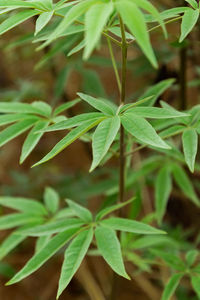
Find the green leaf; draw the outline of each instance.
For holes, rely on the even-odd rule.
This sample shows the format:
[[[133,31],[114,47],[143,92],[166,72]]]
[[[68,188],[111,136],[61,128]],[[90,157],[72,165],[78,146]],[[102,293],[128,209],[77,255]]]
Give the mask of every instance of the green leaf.
[[[193,10],[195,9],[189,8],[184,14],[183,19],[182,17],[181,31],[181,35],[179,41],[180,42],[182,42],[186,37],[192,30],[196,24],[198,20],[199,16],[199,9]]]
[[[139,234],[165,234],[165,232],[161,230],[155,228],[151,226],[141,222],[136,221],[129,219],[120,218],[116,217],[112,217],[104,220],[101,220],[100,223],[102,225],[112,229],[117,230]]]
[[[157,62],[151,45],[147,26],[146,25],[144,16],[140,10],[132,1],[124,0],[123,1],[119,0],[115,2],[117,11],[118,11],[122,18],[124,22],[127,26],[135,38],[142,50],[149,60],[154,67],[157,67]]]
[[[30,8],[43,9],[41,10],[48,8],[43,3],[46,1],[29,1],[13,0],[0,0],[0,8],[3,7],[14,7],[15,9],[18,8]]]
[[[22,164],[30,154],[39,142],[44,133],[38,131],[42,130],[48,126],[49,122],[50,121],[38,121],[31,131],[28,135],[23,145],[21,154],[20,159],[20,164]]]
[[[43,111],[34,105],[29,104],[25,103],[16,103],[4,102],[0,102],[0,113],[12,113],[33,114],[38,114],[43,116],[46,116],[46,114],[44,115],[44,111]],[[36,101],[35,104],[37,103]]]
[[[36,24],[35,34],[33,35],[36,35],[48,24],[52,17],[54,13],[55,12],[51,11],[49,12],[45,12],[40,15],[37,19]]]
[[[166,264],[170,266],[170,267],[179,271],[185,271],[186,267],[183,261],[176,255],[175,255],[172,253],[171,252],[169,253],[163,250],[156,250],[154,249],[150,251],[156,256],[160,258],[165,261]]]
[[[15,231],[9,235],[0,245],[0,260],[1,260],[15,248],[24,240],[26,239],[26,236],[23,236],[17,235],[17,231]]]
[[[93,229],[89,229],[82,232],[77,235],[71,243],[65,252],[64,262],[63,263],[60,277],[59,281],[59,285],[57,295],[57,300],[61,294],[68,285],[74,275],[78,269],[86,254],[92,241],[93,237]]]
[[[85,45],[86,45],[83,57],[85,58],[83,59],[88,59],[90,55],[94,49],[97,44],[99,40],[104,27],[106,24],[108,19],[112,12],[114,7],[112,2],[104,2],[106,3],[100,2],[102,3],[98,3],[91,6],[86,13],[85,18],[85,38],[86,42]]]
[[[195,129],[189,129],[185,131],[184,130],[182,137],[183,148],[185,159],[186,162],[191,172],[194,172],[195,162],[197,152],[198,148],[198,135]]]
[[[178,286],[180,281],[183,276],[183,274],[174,274],[170,279],[166,285],[162,296],[161,300],[170,300],[172,296],[175,292],[175,291]]]
[[[120,128],[120,117],[118,116],[114,116],[114,117],[103,120],[98,126],[93,135],[92,139],[93,159],[90,171],[91,172],[96,168],[105,156],[112,144]]]
[[[159,172],[157,178],[156,177],[155,190],[155,198],[156,214],[159,224],[161,223],[166,210],[168,200],[171,192],[172,186],[170,170],[167,166],[164,166]]]
[[[158,11],[151,3],[146,0],[133,0],[137,6],[138,6],[143,9],[147,11],[156,19],[161,26],[163,30],[165,37],[167,37],[167,33],[164,22],[163,21],[161,15]]]
[[[67,110],[75,105],[80,102],[80,99],[74,99],[76,100],[68,101],[68,102],[61,105],[56,108],[54,112],[54,116],[58,115],[59,114],[66,110]]]
[[[30,119],[36,117],[33,115],[26,114],[22,114],[16,113],[18,114],[10,114],[0,115],[0,126],[5,125],[19,121],[26,119]]]
[[[40,215],[47,215],[47,211],[43,205],[36,200],[19,197],[13,197],[3,196],[1,197],[0,198],[0,205],[14,209],[22,212],[31,214]]]
[[[48,103],[41,101],[35,101],[31,103],[31,106],[35,108],[39,111],[41,112],[42,116],[49,118],[51,118],[52,109],[50,105]]]
[[[84,14],[87,9],[94,3],[97,2],[94,0],[86,0],[75,5],[69,10],[63,19],[56,28],[50,35],[47,41],[41,46],[37,49],[41,49],[45,47],[51,43],[52,41],[56,39],[63,34],[64,31],[76,20],[83,14]]]
[[[130,109],[129,110],[128,108],[127,113],[133,113],[139,116],[146,118],[161,119],[176,118],[188,116],[188,114],[179,112],[180,111],[173,110],[173,111],[168,109],[155,107],[135,107]]]
[[[191,282],[194,290],[196,293],[199,299],[200,297],[200,276],[192,276],[191,278]]]
[[[45,247],[49,241],[51,237],[51,235],[46,235],[44,236],[38,237],[36,243],[35,249],[35,253],[39,252],[43,247],[44,249],[44,245]],[[22,236],[23,238],[23,235]]]
[[[26,224],[30,224],[31,222],[43,220],[40,216],[33,215],[20,213],[14,213],[12,214],[0,217],[0,230],[13,228],[19,226]]]
[[[121,117],[121,121],[123,126],[129,133],[135,137],[141,142],[155,147],[167,149],[171,149],[170,148],[158,135],[155,130],[151,125],[151,124],[144,119],[145,118],[140,117],[135,114],[127,113],[126,113],[122,116]]]
[[[112,116],[116,114],[117,108],[112,102],[101,99],[98,99],[88,95],[81,93],[77,93],[77,94],[81,99],[85,101],[90,105],[96,109],[100,111],[106,115]]]
[[[191,267],[194,263],[195,262],[197,257],[199,253],[198,250],[194,250],[196,249],[192,250],[191,250],[187,252],[186,257],[186,262],[189,267]]]
[[[21,134],[26,131],[34,125],[37,121],[37,119],[26,119],[28,120],[23,120],[19,122],[8,127],[2,131],[0,133],[0,147],[7,143],[8,142]]]
[[[98,221],[105,217],[107,215],[114,211],[119,209],[131,203],[135,200],[135,197],[134,197],[130,199],[129,200],[124,202],[125,203],[121,203],[110,206],[107,207],[98,212],[95,219],[97,220],[95,221]]]
[[[49,211],[53,214],[55,214],[57,211],[59,207],[59,196],[57,192],[53,189],[50,187],[46,187],[45,189],[44,196],[44,200],[46,207],[48,210]]]
[[[198,5],[196,1],[197,0],[184,0],[187,2],[195,9],[199,8],[198,7]]]
[[[5,21],[0,24],[0,35],[8,31],[14,27],[15,27],[21,23],[22,23],[32,17],[38,14],[38,12],[34,10],[24,10],[26,11],[22,11],[14,15],[13,15],[5,20]]]
[[[42,159],[34,165],[32,166],[34,167],[43,163],[46,162],[54,157],[58,154],[68,146],[72,143],[79,138],[88,131],[97,125],[101,120],[102,119],[99,119],[95,121],[89,120],[91,121],[86,122],[78,127],[74,129],[66,136],[54,146],[54,148]]]
[[[110,267],[119,275],[127,279],[129,279],[129,277],[125,269],[122,256],[120,244],[116,234],[115,231],[109,228],[103,227],[97,227],[95,231],[95,235],[97,243],[97,246],[101,254]]]
[[[177,184],[184,194],[187,197],[192,200],[192,202],[198,206],[200,206],[200,202],[196,194],[192,184],[188,176],[184,170],[183,168],[176,164],[173,164],[173,166],[172,170],[174,178]]]
[[[158,98],[170,87],[172,86],[172,84],[176,81],[173,79],[166,79],[168,80],[164,80],[156,84],[155,84],[149,88],[147,90],[139,99],[139,101],[150,96],[154,97],[152,99],[152,100],[147,103],[147,106],[153,106]],[[136,103],[137,105],[137,102]]]
[[[75,116],[63,121],[57,123],[48,127],[45,131],[46,132],[56,131],[59,130],[63,130],[78,126],[88,122],[89,120],[94,121],[99,119],[104,120],[102,119],[106,116],[105,115],[101,113],[97,113],[93,112],[95,113],[86,113]]]
[[[70,229],[65,231],[58,234],[54,237],[38,252],[32,257],[22,269],[22,270],[17,273],[6,285],[10,285],[20,281],[34,272],[38,269],[49,259],[60,249],[66,244],[75,236],[79,229]]]
[[[84,224],[81,220],[73,218],[68,218],[64,220],[62,220],[52,221],[45,224],[39,225],[31,228],[19,230],[18,232],[20,235],[33,236],[42,236],[54,234],[56,233],[65,231],[69,229],[76,228],[78,227],[79,228]]]
[[[71,200],[67,199],[66,201],[69,206],[69,208],[71,208],[75,215],[85,222],[91,222],[93,218],[93,217],[90,211],[84,207]]]

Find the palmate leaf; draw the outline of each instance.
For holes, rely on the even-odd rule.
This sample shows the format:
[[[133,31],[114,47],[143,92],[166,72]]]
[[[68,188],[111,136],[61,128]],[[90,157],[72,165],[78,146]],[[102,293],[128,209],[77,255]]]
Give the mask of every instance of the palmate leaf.
[[[65,252],[64,262],[63,263],[60,277],[58,290],[57,295],[57,300],[61,294],[68,285],[74,275],[78,269],[86,254],[92,241],[93,237],[93,229],[88,229],[90,230],[85,230],[79,233],[74,239],[69,246]]]
[[[38,120],[37,116],[36,118],[26,119],[19,122],[15,124],[11,125],[2,131],[0,133],[0,147],[2,146],[11,140],[18,136],[32,127]]]
[[[23,114],[18,113],[14,114],[8,114],[0,115],[0,126],[6,125],[12,123],[26,119],[30,119],[35,118],[35,116],[30,114]]]
[[[4,102],[0,102],[0,113],[15,113],[30,114],[34,114],[44,116],[46,117],[46,108],[45,111],[42,109],[41,108],[41,103],[39,100],[39,104],[40,108],[38,108],[38,101],[36,101],[31,104],[23,103],[16,103]],[[46,106],[48,105],[45,102]]]
[[[101,119],[99,119],[94,121],[92,120],[86,122],[78,127],[74,129],[66,136],[59,142],[54,146],[54,147],[46,156],[33,166],[33,167],[41,164],[45,162],[46,162],[54,157],[72,143],[83,135],[88,131],[97,125],[101,122]]]
[[[36,200],[19,197],[13,197],[5,196],[1,196],[0,199],[0,205],[14,209],[22,212],[37,215],[46,215],[48,214],[46,209],[43,204],[40,203]]]
[[[26,11],[22,11],[14,15],[13,15],[5,20],[5,21],[0,24],[0,35],[1,35],[6,32],[20,24],[32,17],[38,14],[39,13],[35,10],[24,10]]]
[[[75,215],[85,222],[91,222],[93,218],[93,217],[90,211],[84,207],[71,200],[67,199],[66,202],[68,203],[69,207],[74,213]]]
[[[44,196],[44,200],[46,207],[50,213],[55,214],[57,211],[59,207],[59,196],[57,192],[52,188],[50,187],[46,187],[45,189]]]
[[[93,135],[92,139],[93,159],[90,171],[91,172],[97,167],[108,151],[116,136],[120,128],[120,117],[118,116],[114,116],[114,117],[106,119],[99,124]]]
[[[199,9],[195,9],[189,8],[184,14],[183,19],[182,17],[181,31],[181,35],[179,41],[180,42],[182,42],[186,37],[192,30],[196,24],[198,20],[199,16]]]
[[[42,130],[48,126],[49,122],[50,121],[38,121],[31,131],[30,132],[25,140],[23,145],[21,154],[20,159],[20,164],[22,164],[30,154],[39,142],[44,133],[38,131]]]
[[[176,288],[177,288],[180,281],[183,276],[184,275],[180,273],[179,275],[179,273],[177,274],[172,275],[172,276],[169,280],[164,289],[164,290],[161,300],[170,300],[172,296],[175,292]]]
[[[140,10],[137,6],[137,5],[132,2],[134,1],[126,0],[117,0],[115,3],[117,11],[118,11],[122,18],[124,22],[127,26],[133,35],[140,46],[142,50],[149,60],[154,67],[157,67],[157,62],[151,45],[148,31],[144,17],[143,13]]]
[[[198,148],[198,135],[195,129],[187,129],[189,130],[185,130],[182,136],[183,149],[185,158],[185,160],[191,172],[194,172],[195,161]]]
[[[100,221],[100,224],[114,230],[118,230],[122,231],[135,233],[138,234],[165,234],[165,232],[161,230],[155,228],[147,224],[129,219],[120,218],[116,217],[113,217],[103,220]]]
[[[88,59],[91,53],[98,42],[100,38],[103,29],[106,24],[109,17],[113,11],[114,7],[113,3],[111,2],[100,2],[102,3],[98,3],[91,6],[86,13],[85,18],[85,40],[86,40],[84,53],[83,55],[84,59]]]
[[[116,234],[114,230],[109,228],[99,226],[99,227],[96,228],[95,233],[97,244],[98,249],[105,260],[112,269],[119,275],[127,279],[129,279],[129,277],[125,269],[122,256],[120,244]]]
[[[70,229],[65,231],[58,234],[54,237],[38,252],[32,257],[22,269],[22,270],[17,273],[6,285],[10,285],[20,281],[34,272],[38,269],[49,259],[60,249],[66,244],[78,233],[79,229],[78,228],[76,229]]]
[[[123,126],[129,133],[135,137],[141,142],[149,145],[154,146],[159,148],[170,149],[170,148],[157,134],[155,130],[151,125],[151,124],[144,119],[145,118],[140,117],[135,114],[128,112],[121,116],[121,121]]]
[[[157,178],[156,177],[155,190],[155,199],[156,213],[157,219],[159,223],[160,224],[165,213],[167,205],[168,200],[171,192],[172,186],[171,174],[170,169],[166,166],[164,166],[159,172]]]

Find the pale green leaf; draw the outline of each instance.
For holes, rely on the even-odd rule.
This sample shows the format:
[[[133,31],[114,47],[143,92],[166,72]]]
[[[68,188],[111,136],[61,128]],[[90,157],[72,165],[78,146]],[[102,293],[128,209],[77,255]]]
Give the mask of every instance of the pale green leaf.
[[[127,112],[129,113],[133,113],[137,115],[145,118],[160,119],[176,118],[188,116],[188,114],[180,112],[179,111],[162,108],[154,107],[133,107],[135,108],[128,109]]]
[[[8,18],[0,24],[0,35],[8,31],[14,27],[15,27],[21,23],[22,23],[32,17],[38,14],[39,13],[35,10],[24,10],[26,11],[22,11]]]
[[[194,172],[195,162],[196,157],[198,148],[198,135],[195,129],[188,129],[183,132],[182,138],[183,148],[185,159],[186,162],[191,172]]]
[[[99,119],[95,121],[89,120],[91,121],[86,122],[78,127],[74,129],[66,136],[54,146],[54,147],[46,156],[33,166],[33,167],[41,164],[45,162],[46,162],[54,157],[58,154],[68,146],[72,143],[79,138],[88,131],[97,125],[101,120],[102,119]]]
[[[54,112],[54,116],[55,116],[61,113],[66,110],[67,110],[75,105],[80,102],[80,99],[74,99],[76,100],[69,101],[63,104],[62,104],[56,108]]]
[[[36,35],[48,24],[52,17],[54,12],[52,11],[48,12],[45,12],[40,15],[37,19],[36,23],[35,34],[33,35]]]
[[[20,281],[34,272],[38,269],[49,259],[60,249],[71,240],[78,231],[80,229],[70,229],[65,231],[58,234],[54,237],[38,252],[32,257],[22,269],[22,270],[17,273],[6,285],[10,285]]]
[[[35,253],[39,252],[43,247],[44,249],[44,245],[45,247],[49,241],[51,237],[51,235],[44,235],[46,236],[41,236],[37,238],[35,249]],[[23,235],[18,235],[19,237],[23,237]]]
[[[177,184],[182,191],[185,195],[187,197],[192,200],[192,202],[198,206],[200,206],[200,202],[197,195],[196,194],[192,184],[188,176],[182,167],[177,164],[173,164],[173,168],[172,169],[174,178]]]
[[[77,235],[71,243],[65,252],[65,255],[63,263],[60,277],[59,281],[59,285],[57,295],[57,300],[61,294],[68,285],[74,275],[78,269],[85,256],[86,255],[93,238],[93,229],[89,229],[82,232]]]
[[[198,297],[199,299],[200,297],[200,277],[199,275],[197,276],[192,276],[191,279],[192,286]]]
[[[121,218],[116,217],[113,217],[100,221],[101,226],[102,225],[108,227],[112,229],[117,230],[139,234],[165,234],[165,232],[161,230],[155,228],[147,224],[140,222],[134,220]]]
[[[22,164],[30,154],[39,142],[43,134],[42,132],[37,132],[41,130],[42,130],[48,126],[49,122],[50,121],[38,121],[31,131],[30,132],[24,142],[23,147],[22,145],[22,150],[20,158],[20,164]]]
[[[48,210],[49,211],[53,214],[55,214],[57,211],[59,207],[59,196],[57,192],[53,189],[50,187],[46,187],[45,189],[44,196],[44,200],[46,207]]]
[[[155,147],[167,149],[171,149],[170,148],[159,136],[149,122],[147,122],[144,118],[140,117],[135,114],[127,113],[126,113],[122,116],[121,117],[121,121],[123,126],[129,133],[135,137],[141,142]]]
[[[144,16],[143,14],[137,6],[131,1],[127,0],[121,1],[119,0],[115,2],[116,8],[125,23],[135,38],[140,47],[151,63],[154,67],[157,67],[157,63],[151,44],[149,36],[148,29],[146,25]]]
[[[112,102],[101,99],[98,99],[88,95],[81,93],[76,94],[83,100],[87,102],[90,105],[96,109],[107,115],[111,115],[111,116],[116,114],[117,108]]]
[[[93,135],[92,139],[93,159],[90,171],[91,172],[97,167],[104,157],[108,151],[112,144],[120,128],[120,117],[118,116],[114,116],[114,117],[106,119],[99,124]]]
[[[97,246],[101,254],[105,260],[114,271],[119,275],[127,279],[129,279],[129,277],[127,273],[126,272],[123,261],[121,250],[120,243],[114,230],[104,227],[97,227],[95,231],[95,235],[97,243]]]
[[[159,223],[161,223],[166,210],[168,200],[171,192],[172,186],[170,170],[168,167],[164,166],[159,172],[157,178],[156,177],[155,190],[155,199],[156,215]]]
[[[43,111],[34,105],[31,104],[14,102],[15,103],[7,102],[0,102],[0,113],[12,113],[33,114],[38,114],[44,116],[47,116],[45,115],[44,115],[44,111]],[[38,102],[33,102],[36,103]]]
[[[196,0],[184,0],[187,2],[195,9],[197,9],[198,8],[198,4]]]
[[[34,115],[26,114],[21,114],[18,113],[14,114],[10,114],[0,115],[0,126],[6,125],[12,123],[26,119],[35,118],[35,116]]]
[[[66,200],[67,204],[68,202],[69,208],[71,208],[75,215],[85,222],[91,222],[93,218],[93,217],[90,211],[84,207],[71,200],[67,199]]]
[[[14,209],[25,213],[40,215],[47,215],[47,211],[43,205],[36,200],[19,197],[13,197],[5,196],[1,196],[0,199],[0,205]]]
[[[169,280],[164,289],[164,292],[163,292],[161,300],[170,300],[179,284],[180,281],[183,276],[183,274],[174,274]]]
[[[1,260],[15,248],[22,242],[26,239],[26,236],[22,236],[15,234],[18,232],[16,231],[15,231],[9,235],[0,245],[0,260]]]
[[[182,42],[186,37],[192,30],[196,24],[198,20],[199,16],[199,9],[195,9],[189,8],[184,14],[183,19],[182,17],[181,31],[181,35],[179,41],[180,42]]]
[[[27,224],[29,224],[32,222],[38,221],[38,222],[43,220],[41,216],[32,215],[28,214],[18,213],[14,213],[12,214],[0,217],[0,230],[13,228],[19,226]]]
[[[86,40],[84,55],[83,54],[84,59],[88,59],[93,50],[97,44],[99,40],[104,27],[106,24],[108,19],[112,12],[114,7],[112,2],[101,2],[91,6],[86,13],[85,18],[85,42]]]
[[[23,229],[18,231],[18,234],[22,235],[31,236],[42,236],[54,234],[60,232],[66,231],[66,230],[75,228],[79,228],[84,224],[81,220],[73,218],[68,218],[64,220],[59,220],[53,221],[27,229]]]
[[[7,143],[8,142],[21,134],[29,129],[37,122],[37,118],[32,118],[34,119],[29,119],[23,120],[15,124],[11,125],[2,131],[0,133],[0,147]]]

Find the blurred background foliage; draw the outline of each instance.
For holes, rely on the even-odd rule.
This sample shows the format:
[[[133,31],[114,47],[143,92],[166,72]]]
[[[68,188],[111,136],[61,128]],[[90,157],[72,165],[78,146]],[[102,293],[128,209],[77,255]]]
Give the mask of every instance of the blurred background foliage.
[[[106,43],[103,38],[94,55],[86,62],[82,62],[80,47],[82,32],[77,35],[72,34],[56,41],[41,51],[35,52],[36,44],[32,43],[34,24],[32,19],[8,32],[0,40],[0,101],[16,102],[42,100],[54,106],[75,99],[77,91],[111,99],[117,102],[119,97]],[[177,153],[168,158],[164,151],[150,157],[151,150],[145,150],[129,156],[128,162],[132,169],[128,177],[127,190],[129,195],[137,193],[137,199],[128,215],[133,218],[149,216],[147,222],[154,223],[154,186],[159,170],[163,165],[176,163],[183,166],[189,180],[189,188],[174,182],[163,225],[169,234],[168,246],[161,246],[156,239],[137,240],[130,245],[127,235],[123,241],[125,247],[127,260],[133,262],[130,267],[134,279],[131,283],[121,279],[118,286],[123,286],[118,295],[119,299],[159,300],[163,288],[157,283],[161,277],[165,282],[171,274],[168,265],[174,270],[174,262],[163,256],[166,251],[170,257],[174,256],[184,260],[186,251],[199,249],[200,237],[199,233],[200,219],[199,209],[188,199],[193,197],[190,191],[190,184],[194,187],[196,195],[200,198],[199,169],[199,158],[193,175],[189,171]],[[44,136],[36,149],[23,165],[18,164],[23,136],[11,142],[7,146],[0,149],[0,194],[30,197],[41,200],[45,186],[51,186],[57,190],[63,200],[67,197],[89,206],[94,212],[105,204],[115,202],[117,195],[117,157],[109,161],[105,168],[100,168],[89,175],[88,171],[91,160],[91,149],[88,142],[77,141],[51,161],[41,166],[31,169],[32,164],[40,159],[63,134],[57,131]],[[152,35],[153,46],[159,61],[159,70],[154,70],[136,46],[130,48],[128,55],[127,97],[130,101],[136,99],[150,88],[163,80],[174,79],[170,88],[162,91],[158,100],[162,99],[177,109],[189,109],[194,105],[199,104],[200,80],[200,61],[199,50],[200,26],[196,27],[187,39],[179,45],[180,23],[167,24],[169,42],[163,42],[161,30],[156,30]],[[27,239],[0,264],[0,298],[6,300],[31,299],[54,300],[61,261],[58,256],[34,275],[17,285],[5,288],[3,284],[14,274],[15,270],[22,266],[32,254],[34,239]],[[61,299],[101,299],[100,286],[107,296],[111,291],[107,280],[113,273],[103,264],[101,258],[95,259],[92,254],[82,266]],[[199,299],[195,295],[187,278],[178,289],[175,300],[194,300]],[[183,5],[183,1],[161,0],[152,2],[161,10],[175,6]],[[89,110],[84,104],[80,103],[67,111],[69,117]],[[154,259],[155,253],[147,251],[152,244],[166,263],[166,266],[156,265]],[[121,63],[121,52],[114,48],[119,68]],[[2,240],[8,232],[0,232]],[[0,23],[7,17],[0,15]],[[1,214],[10,210],[1,208]],[[73,52],[69,51],[72,45],[76,47]],[[128,150],[132,152],[132,144]]]

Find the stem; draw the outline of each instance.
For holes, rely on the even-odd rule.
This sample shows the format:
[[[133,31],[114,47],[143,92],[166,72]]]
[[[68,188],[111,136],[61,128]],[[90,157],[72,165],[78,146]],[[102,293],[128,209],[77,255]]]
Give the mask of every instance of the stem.
[[[127,63],[127,45],[125,33],[125,27],[123,22],[120,16],[119,15],[120,26],[122,38],[122,63],[121,80],[122,84],[121,86],[120,105],[124,105],[125,104],[126,90],[126,83]],[[119,201],[120,203],[124,202],[125,186],[125,150],[124,133],[124,129],[121,125],[120,132],[120,159],[119,157],[120,163],[120,171],[119,190]]]
[[[119,74],[116,61],[114,55],[111,42],[109,37],[107,37],[107,41],[110,54],[112,62],[113,67],[115,74],[118,87],[120,93],[121,95],[121,92],[122,88]]]
[[[180,55],[179,53],[180,61],[180,72],[179,76],[180,84],[180,105],[179,105],[181,110],[185,110],[187,107],[187,81],[186,77],[187,63],[187,46],[183,46],[180,50]]]

